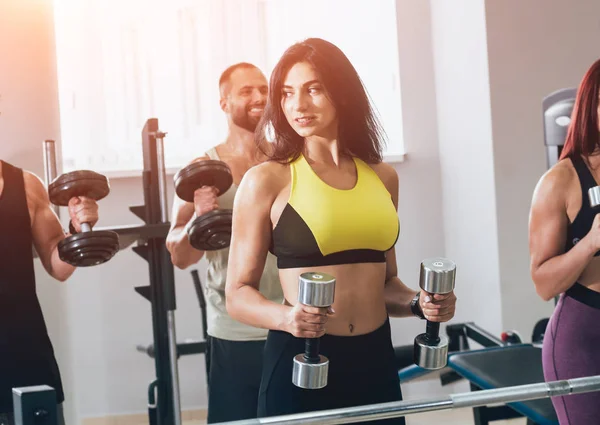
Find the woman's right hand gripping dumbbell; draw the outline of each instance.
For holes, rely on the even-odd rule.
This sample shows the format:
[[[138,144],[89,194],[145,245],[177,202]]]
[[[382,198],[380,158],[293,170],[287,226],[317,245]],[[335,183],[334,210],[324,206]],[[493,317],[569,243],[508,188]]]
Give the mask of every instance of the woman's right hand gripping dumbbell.
[[[283,330],[299,338],[318,338],[326,334],[326,327],[329,316],[335,313],[332,307],[313,307],[298,303],[289,309],[284,317]]]

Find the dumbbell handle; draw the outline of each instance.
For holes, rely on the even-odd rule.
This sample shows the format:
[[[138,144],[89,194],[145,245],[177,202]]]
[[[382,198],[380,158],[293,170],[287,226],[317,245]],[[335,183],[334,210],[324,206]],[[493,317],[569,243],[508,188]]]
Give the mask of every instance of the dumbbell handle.
[[[92,229],[91,225],[88,223],[81,223],[81,232],[90,232]]]
[[[428,342],[437,343],[440,341],[439,334],[440,323],[438,322],[434,322],[427,320],[426,325],[426,330],[425,337]]]
[[[319,363],[319,356],[320,338],[306,338],[305,343],[305,348],[304,359],[309,363]]]

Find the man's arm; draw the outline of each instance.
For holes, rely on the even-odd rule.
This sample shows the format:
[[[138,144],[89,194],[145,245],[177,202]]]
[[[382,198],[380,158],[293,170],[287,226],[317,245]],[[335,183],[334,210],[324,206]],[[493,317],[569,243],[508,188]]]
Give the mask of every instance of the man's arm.
[[[197,249],[191,246],[187,233],[188,227],[196,217],[195,212],[196,209],[194,203],[185,201],[181,199],[175,193],[172,210],[172,220],[171,227],[167,236],[166,243],[167,250],[170,252],[173,265],[181,269],[185,269],[190,266],[198,262],[203,257],[205,252]],[[202,156],[191,161],[190,164],[196,162],[211,159],[207,156]],[[217,208],[218,204],[212,207]]]
[[[172,217],[173,218],[170,230],[166,240],[166,246],[171,255],[172,264],[181,269],[184,269],[198,262],[204,256],[204,251],[198,250],[191,246],[187,233],[187,226],[194,217],[194,204],[181,200],[176,194],[174,197]]]
[[[69,278],[75,270],[74,267],[60,260],[57,247],[58,243],[66,237],[63,229],[59,220],[51,206],[45,186],[37,176],[28,172],[24,172],[25,189],[28,203],[30,205],[33,242],[35,249],[46,271],[54,278],[62,282]]]

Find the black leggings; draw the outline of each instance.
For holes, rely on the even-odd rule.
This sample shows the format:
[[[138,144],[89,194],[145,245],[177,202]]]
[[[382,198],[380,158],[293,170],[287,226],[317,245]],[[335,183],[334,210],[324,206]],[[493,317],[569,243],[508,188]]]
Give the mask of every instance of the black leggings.
[[[395,357],[391,340],[390,323],[387,319],[382,326],[368,334],[356,336],[336,336],[326,335],[320,339],[320,353],[329,359],[328,385],[324,388],[316,390],[301,389],[292,384],[293,357],[304,352],[305,340],[280,331],[270,331],[265,346],[263,371],[258,403],[258,416],[263,417],[338,408],[342,408],[402,400],[398,371],[395,366]],[[405,425],[404,417],[386,420],[365,422],[365,424]]]
[[[542,356],[544,376],[546,381],[551,381],[592,376],[600,374],[600,353],[598,348],[600,344],[600,329],[598,325],[600,318],[600,294],[576,282],[569,290],[561,296],[547,326],[543,341]],[[590,392],[588,393],[552,397],[552,402],[558,417],[560,425],[582,425],[597,424],[600,417],[600,392]]]
[[[263,358],[264,340],[256,341],[231,341],[209,336],[207,340],[208,344],[210,362],[207,424],[256,418],[258,390],[259,391]]]

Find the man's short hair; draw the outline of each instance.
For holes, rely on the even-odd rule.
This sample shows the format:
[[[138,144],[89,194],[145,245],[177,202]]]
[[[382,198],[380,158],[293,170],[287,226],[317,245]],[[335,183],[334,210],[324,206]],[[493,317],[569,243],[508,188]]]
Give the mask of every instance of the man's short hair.
[[[230,66],[223,71],[220,77],[219,82],[219,89],[221,93],[223,85],[229,82],[232,74],[235,70],[240,69],[260,69],[256,65],[246,62],[240,62]]]

